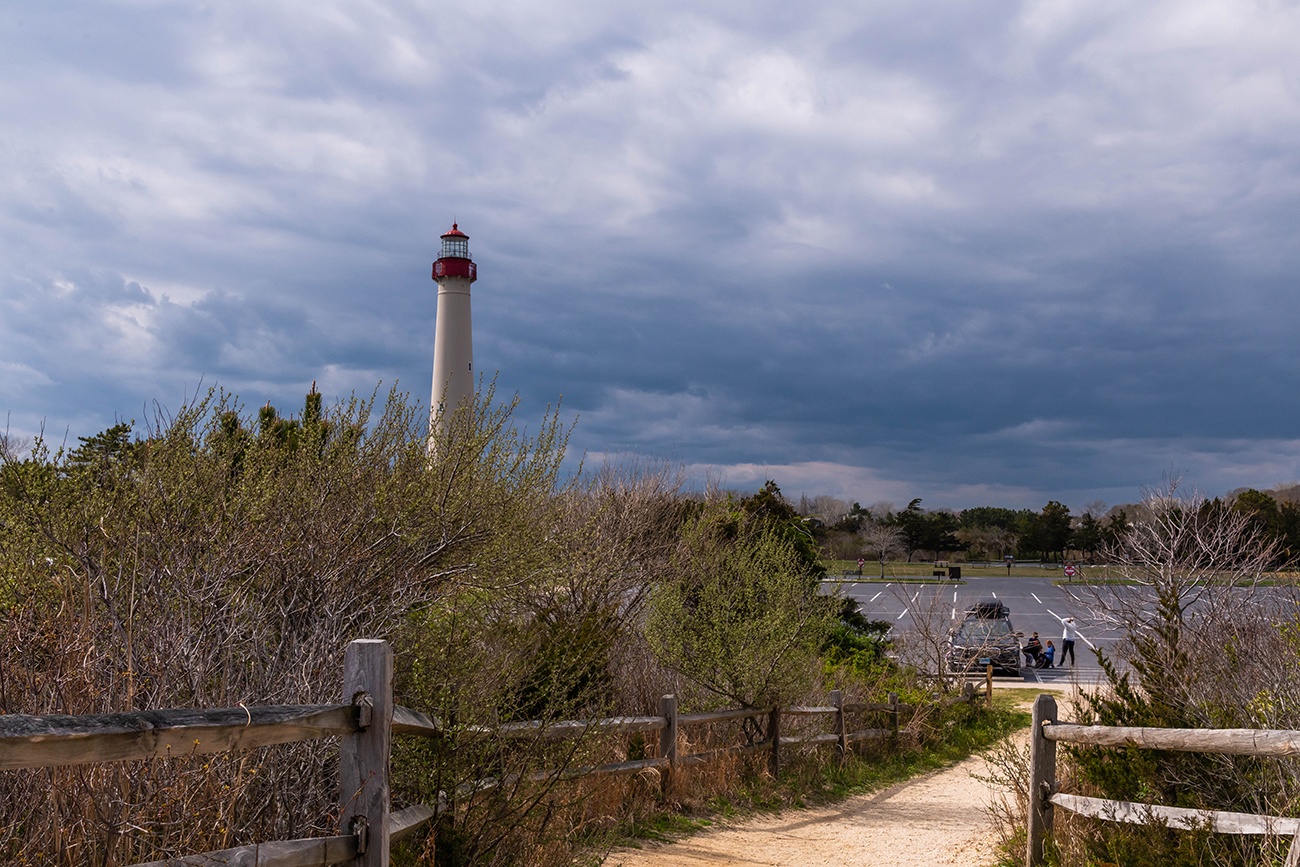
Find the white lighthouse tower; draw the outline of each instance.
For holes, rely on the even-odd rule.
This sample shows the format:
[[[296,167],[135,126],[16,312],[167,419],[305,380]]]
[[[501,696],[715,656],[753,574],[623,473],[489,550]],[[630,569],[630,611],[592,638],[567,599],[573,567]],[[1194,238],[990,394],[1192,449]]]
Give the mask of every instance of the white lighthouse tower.
[[[467,237],[454,222],[451,230],[441,235],[440,257],[433,263],[432,278],[438,284],[431,408],[431,446],[435,433],[443,431],[458,407],[474,399],[475,385],[472,363],[471,285],[476,279],[476,266],[470,256]]]

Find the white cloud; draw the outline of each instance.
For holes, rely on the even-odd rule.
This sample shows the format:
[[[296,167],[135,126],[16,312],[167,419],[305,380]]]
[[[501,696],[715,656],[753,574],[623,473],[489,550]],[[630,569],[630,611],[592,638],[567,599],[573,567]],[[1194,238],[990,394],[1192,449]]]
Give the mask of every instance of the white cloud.
[[[387,0],[202,4],[142,0],[64,7],[22,0],[0,28],[0,334],[9,412],[95,428],[187,383],[219,381],[251,399],[296,405],[312,377],[337,394],[397,378],[423,399],[433,314],[428,270],[439,232],[455,218],[471,233],[482,276],[476,288],[479,363],[537,406],[567,392],[583,410],[575,445],[651,452],[762,484],[767,459],[783,487],[853,500],[988,497],[1026,504],[1097,488],[1111,501],[1182,456],[1212,484],[1263,484],[1293,477],[1286,438],[1300,424],[1291,343],[1300,319],[1293,302],[1299,225],[1300,11],[1293,4],[1179,0],[1142,4],[1056,0],[1008,8],[839,3],[797,8],[775,3],[640,7],[502,0],[446,11]]]

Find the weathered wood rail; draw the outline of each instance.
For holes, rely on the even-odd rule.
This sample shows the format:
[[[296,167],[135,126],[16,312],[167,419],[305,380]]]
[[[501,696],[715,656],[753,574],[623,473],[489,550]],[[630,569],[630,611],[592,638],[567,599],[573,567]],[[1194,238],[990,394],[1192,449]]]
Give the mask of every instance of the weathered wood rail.
[[[1029,802],[1026,865],[1036,867],[1045,863],[1046,843],[1053,826],[1053,808],[1057,806],[1075,813],[1107,821],[1138,824],[1160,821],[1175,829],[1207,829],[1217,833],[1284,836],[1292,838],[1285,866],[1300,867],[1300,818],[1283,817],[1117,801],[1067,794],[1056,791],[1056,746],[1058,742],[1094,746],[1277,757],[1300,757],[1300,731],[1236,729],[1178,729],[1081,725],[1058,722],[1055,698],[1041,694],[1034,703],[1030,747]]]
[[[440,809],[420,804],[393,811],[390,804],[389,765],[393,736],[494,738],[571,739],[594,733],[659,732],[659,755],[645,759],[540,772],[528,776],[535,780],[571,779],[598,774],[628,774],[658,768],[665,788],[679,769],[739,754],[767,752],[769,769],[774,775],[780,772],[782,746],[833,744],[842,759],[856,742],[897,738],[903,715],[918,710],[891,693],[887,703],[849,702],[836,690],[828,707],[744,708],[679,715],[675,696],[663,696],[659,715],[553,722],[530,721],[490,726],[447,726],[421,712],[392,704],[393,660],[389,644],[375,640],[351,641],[345,653],[342,701],[337,705],[243,706],[221,709],[174,709],[98,715],[0,715],[0,771],[207,754],[331,738],[340,738],[339,807],[341,835],[260,843],[133,866],[138,867],[317,867],[339,863],[359,867],[388,867],[390,846],[437,816]],[[762,722],[763,738],[694,755],[679,753],[680,728],[746,719]],[[782,717],[833,715],[833,732],[802,737],[781,736]],[[450,804],[472,793],[519,781],[518,776],[471,781],[446,794]],[[851,730],[850,721],[864,714],[877,714],[885,720],[883,727]],[[935,701],[944,704],[975,701],[980,693],[969,683],[960,696]]]

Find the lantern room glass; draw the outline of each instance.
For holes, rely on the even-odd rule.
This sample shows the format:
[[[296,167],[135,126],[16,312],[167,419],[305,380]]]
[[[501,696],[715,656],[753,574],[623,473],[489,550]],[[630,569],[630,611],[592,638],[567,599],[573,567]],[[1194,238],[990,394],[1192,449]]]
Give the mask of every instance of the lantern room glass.
[[[469,259],[470,255],[468,249],[468,238],[463,236],[457,237],[442,237],[441,258],[456,258]]]

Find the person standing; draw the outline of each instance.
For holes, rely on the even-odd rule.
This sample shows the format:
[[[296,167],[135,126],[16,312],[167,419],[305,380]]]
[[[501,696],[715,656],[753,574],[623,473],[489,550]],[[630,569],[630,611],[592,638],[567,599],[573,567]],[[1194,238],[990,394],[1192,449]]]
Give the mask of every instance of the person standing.
[[[1067,657],[1072,665],[1076,662],[1074,646],[1078,637],[1078,633],[1074,616],[1070,616],[1063,620],[1063,630],[1060,665],[1065,666]]]

